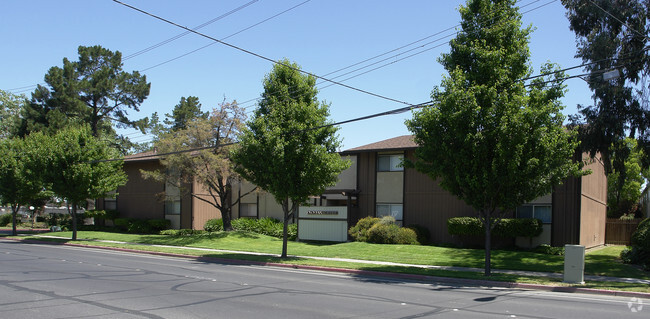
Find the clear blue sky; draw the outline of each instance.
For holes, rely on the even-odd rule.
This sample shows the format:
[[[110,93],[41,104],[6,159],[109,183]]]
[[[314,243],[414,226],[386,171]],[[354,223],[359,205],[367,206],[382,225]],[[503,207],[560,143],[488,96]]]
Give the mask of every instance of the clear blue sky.
[[[124,2],[191,28],[195,27],[247,4],[244,8],[200,29],[202,33],[221,39],[291,8],[295,8],[225,40],[229,43],[273,59],[288,58],[314,74],[323,75],[427,37],[432,37],[352,68],[326,76],[339,81],[380,66],[384,67],[348,80],[345,84],[412,104],[429,101],[432,87],[439,84],[444,71],[437,62],[438,57],[449,50],[448,42],[453,36],[454,30],[431,36],[460,23],[457,6],[465,1],[429,0],[414,1],[358,0],[266,0],[238,0],[204,1],[123,0]],[[77,46],[99,45],[122,52],[125,57],[182,33],[180,29],[108,0],[72,0],[60,1],[38,0],[5,0],[0,3],[0,35],[2,39],[0,89],[29,95],[51,66],[61,66],[64,56],[73,61],[78,59]],[[161,115],[168,114],[183,96],[198,96],[205,111],[225,99],[243,102],[260,97],[263,77],[271,70],[271,63],[217,43],[161,66],[151,67],[210,44],[210,40],[190,34],[124,61],[125,71],[142,70],[151,84],[151,93],[138,112],[130,112],[130,118],[135,119],[157,112]],[[559,63],[563,68],[582,64],[575,57],[575,36],[569,29],[564,9],[559,1],[543,0],[522,0],[517,3],[522,8],[524,25],[532,24],[535,30],[530,39],[531,63],[536,75],[542,63],[549,61]],[[336,122],[405,106],[338,86],[321,87],[319,99],[331,103],[331,119]],[[410,112],[343,125],[339,133],[343,140],[343,150],[408,133],[403,121],[411,116]],[[565,114],[576,114],[578,104],[589,105],[592,95],[581,79],[571,79],[566,82],[569,91],[564,99]],[[379,63],[364,69],[336,78],[342,74],[375,62]],[[148,137],[128,132],[135,141],[145,141]],[[241,105],[252,111],[256,106],[250,102]],[[582,70],[574,70],[569,74],[580,74]]]

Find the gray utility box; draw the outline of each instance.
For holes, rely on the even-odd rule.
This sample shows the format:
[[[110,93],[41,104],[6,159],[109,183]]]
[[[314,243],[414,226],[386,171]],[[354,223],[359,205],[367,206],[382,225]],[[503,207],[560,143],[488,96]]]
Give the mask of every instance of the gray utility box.
[[[571,283],[584,284],[584,273],[585,247],[580,245],[565,245],[564,273],[564,283]]]

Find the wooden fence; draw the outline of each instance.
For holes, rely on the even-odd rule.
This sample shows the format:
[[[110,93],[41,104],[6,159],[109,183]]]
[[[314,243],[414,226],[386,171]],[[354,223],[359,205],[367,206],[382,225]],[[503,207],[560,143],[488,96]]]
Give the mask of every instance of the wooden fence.
[[[643,219],[622,220],[615,218],[607,218],[606,224],[605,239],[605,244],[620,245],[630,245],[631,240],[631,236],[636,229],[638,225]]]

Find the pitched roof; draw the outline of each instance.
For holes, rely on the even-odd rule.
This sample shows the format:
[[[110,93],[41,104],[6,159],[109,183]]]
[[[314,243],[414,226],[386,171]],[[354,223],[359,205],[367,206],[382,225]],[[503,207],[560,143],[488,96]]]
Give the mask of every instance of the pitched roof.
[[[157,160],[161,157],[157,154],[157,150],[151,150],[153,151],[148,151],[124,156],[124,162],[146,161],[153,160]]]
[[[361,152],[382,151],[399,150],[414,149],[418,146],[413,140],[413,135],[404,135],[398,137],[392,138],[377,142],[361,146],[343,151],[342,153],[357,153]]]

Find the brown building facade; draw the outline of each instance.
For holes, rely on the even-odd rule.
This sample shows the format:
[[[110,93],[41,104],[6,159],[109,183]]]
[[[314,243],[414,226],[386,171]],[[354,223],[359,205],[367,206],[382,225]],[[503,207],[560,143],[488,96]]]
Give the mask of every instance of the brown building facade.
[[[199,197],[212,202],[212,198],[202,185],[195,180],[183,185],[181,189],[170,184],[144,178],[141,172],[163,169],[155,152],[146,152],[125,157],[123,168],[128,178],[127,184],[117,189],[118,194],[115,199],[109,198],[97,200],[97,209],[114,209],[118,211],[120,218],[155,219],[169,219],[173,229],[202,229],[207,220],[221,217],[220,212],[212,205],[196,197]]]
[[[413,158],[416,146],[411,136],[406,135],[347,150],[341,153],[343,157],[351,162],[351,166],[339,175],[339,182],[322,194],[314,196],[304,205],[315,206],[348,206],[348,228],[364,217],[392,215],[400,225],[419,225],[429,229],[432,243],[439,244],[449,243],[456,244],[466,244],[468,239],[450,235],[447,230],[447,220],[452,217],[477,216],[474,209],[440,187],[438,183],[414,169],[399,167],[403,158]],[[578,178],[569,178],[549,194],[519,207],[512,217],[532,217],[540,219],[544,222],[542,235],[534,239],[520,238],[504,243],[524,246],[577,244],[592,247],[604,245],[606,212],[607,182],[602,161],[586,158],[582,159],[589,163],[585,168],[591,170],[591,174]],[[195,197],[210,198],[195,181],[183,188],[190,192],[183,192],[171,186],[142,178],[141,170],[151,170],[160,168],[159,159],[151,154],[138,154],[125,158],[124,168],[129,178],[128,184],[118,190],[117,200],[99,201],[99,208],[112,206],[119,211],[121,217],[144,218],[165,218],[171,220],[173,228],[202,229],[207,219],[220,218],[219,210]],[[249,193],[254,187],[251,183],[244,182],[234,186],[233,196],[245,195],[232,209],[233,218],[283,218],[282,210],[271,195],[260,190]]]

